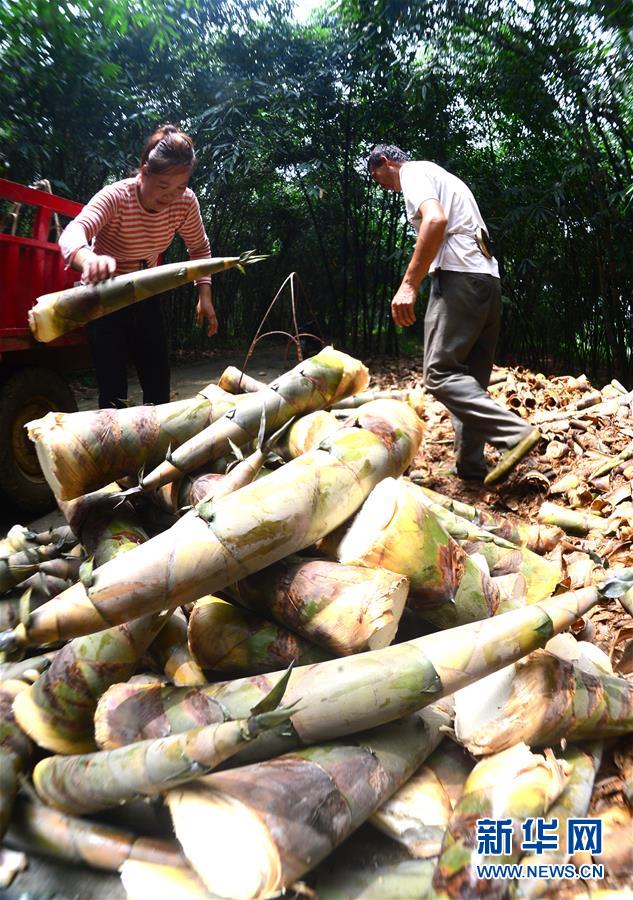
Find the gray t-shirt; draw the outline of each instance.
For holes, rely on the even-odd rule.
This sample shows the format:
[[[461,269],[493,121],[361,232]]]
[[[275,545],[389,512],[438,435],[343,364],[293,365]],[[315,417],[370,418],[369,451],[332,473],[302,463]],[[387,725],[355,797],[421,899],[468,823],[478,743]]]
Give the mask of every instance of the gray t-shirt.
[[[488,259],[481,252],[475,239],[476,226],[486,228],[473,194],[465,183],[438,165],[428,161],[412,161],[404,163],[400,169],[401,186],[405,201],[407,219],[418,233],[421,222],[420,207],[425,200],[434,199],[440,203],[447,219],[445,238],[428,272],[439,268],[454,271],[482,273],[500,276],[496,259]]]

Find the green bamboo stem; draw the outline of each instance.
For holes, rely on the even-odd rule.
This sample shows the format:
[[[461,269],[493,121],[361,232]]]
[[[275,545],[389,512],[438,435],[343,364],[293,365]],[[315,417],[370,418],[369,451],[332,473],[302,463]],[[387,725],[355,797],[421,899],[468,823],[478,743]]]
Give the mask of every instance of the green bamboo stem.
[[[538,514],[539,522],[560,527],[566,532],[573,535],[586,536],[591,530],[606,531],[609,527],[609,520],[600,516],[585,512],[564,508],[547,501],[541,505]]]
[[[112,826],[66,815],[44,804],[30,802],[21,798],[16,801],[11,822],[5,841],[12,848],[70,863],[81,863],[99,869],[117,872],[125,861],[131,860],[153,863],[163,863],[181,869],[187,867],[187,862],[179,846],[173,841],[138,836],[134,834]]]
[[[558,839],[558,850],[546,851],[536,857],[526,854],[519,860],[524,865],[535,861],[540,865],[561,865],[566,863],[570,857],[567,851],[567,823],[570,818],[584,818],[587,814],[591,800],[595,778],[602,759],[602,744],[598,743],[584,748],[571,746],[562,752],[561,758],[570,768],[569,779],[563,791],[547,812],[548,821],[558,820],[558,826],[554,833]],[[522,880],[513,882],[510,891],[510,897],[530,898],[555,895],[561,884],[560,880],[553,878],[544,879]]]
[[[270,436],[295,416],[318,410],[348,395],[363,389],[368,382],[368,372],[364,365],[351,357],[327,346],[315,356],[298,364],[295,368],[277,378],[272,384],[257,392],[244,395],[238,407],[228,415],[210,425],[172,451],[171,456],[143,477],[141,487],[146,491],[155,490],[167,482],[177,479],[182,473],[191,472],[230,452],[231,442],[240,447],[256,439],[263,416],[265,417],[265,435]]]
[[[263,756],[384,724],[423,707],[542,647],[554,634],[564,630],[601,599],[599,591],[594,587],[564,594],[503,615],[378,650],[295,669],[291,674],[287,695],[288,702],[299,701],[301,708],[291,716],[292,730],[286,729],[284,736],[259,741]],[[261,697],[261,690],[272,688],[282,676],[281,672],[249,679],[239,679],[198,689],[131,686],[114,686],[101,699],[94,717],[98,746],[113,747],[157,733],[166,734],[204,725],[207,715],[214,715],[217,702],[236,718]]]
[[[172,815],[175,832],[193,866],[211,892],[238,900],[268,896],[283,890],[317,864],[361,824],[396,789],[435,748],[441,737],[440,727],[451,720],[443,711],[433,708],[368,733],[356,735],[344,742],[310,747],[279,758],[213,775],[188,788],[170,791],[166,799]],[[215,835],[212,842],[202,839],[201,824]]]
[[[197,601],[191,613],[188,629],[190,651],[199,668],[234,676],[263,674],[287,666],[292,662],[301,665],[308,665],[330,658],[329,654],[283,627],[272,623],[255,613],[243,609],[216,597],[208,596]]]
[[[91,321],[157,294],[170,290],[204,276],[220,272],[235,266],[242,266],[257,262],[264,257],[253,256],[252,251],[237,257],[194,259],[187,262],[167,264],[113,277],[99,283],[82,285],[38,297],[35,305],[28,312],[29,327],[37,341],[48,342]]]
[[[409,589],[408,579],[382,568],[370,569],[358,566],[347,566],[328,560],[289,557],[231,587],[231,592],[241,604],[283,625],[334,655],[343,655],[381,648],[390,644],[395,635]]]
[[[475,755],[495,753],[506,749],[520,740],[531,746],[552,746],[562,740],[571,741],[603,739],[633,732],[633,684],[623,678],[588,671],[580,664],[563,659],[545,650],[537,650],[528,657],[485,681],[478,696],[469,688],[462,698],[457,698],[456,732],[460,741]]]
[[[138,616],[183,604],[218,590],[301,549],[311,545],[352,515],[378,481],[385,477],[403,473],[416,453],[421,435],[420,421],[410,407],[396,401],[378,401],[363,406],[349,426],[339,430],[329,442],[214,504],[212,514],[206,520],[192,510],[167,531],[96,569],[90,589],[80,582],[33,612],[25,624],[0,636],[0,650],[27,644],[39,645],[95,632]]]
[[[478,879],[476,865],[492,862],[503,864],[516,862],[519,856],[519,827],[528,817],[543,817],[565,787],[568,779],[569,767],[564,761],[532,754],[525,744],[517,743],[508,750],[480,761],[472,771],[465,783],[462,796],[454,809],[443,843],[441,853],[433,877],[433,896],[446,897],[485,897],[491,900],[501,900],[506,894],[508,885],[506,881],[490,879]],[[515,832],[511,853],[493,857],[477,853],[477,833],[475,823],[478,818],[511,818]]]
[[[170,447],[174,448],[235,407],[237,398],[210,384],[193,398],[159,405],[70,413],[52,412],[28,424],[28,435],[34,442],[42,470],[55,495],[62,500],[71,500],[98,490],[111,482],[126,476],[137,476],[142,467],[151,468],[163,460]]]
[[[68,814],[84,815],[127,802],[140,795],[152,796],[208,773],[265,730],[278,726],[288,719],[288,708],[281,708],[236,720],[212,725],[157,740],[144,741],[114,750],[70,756],[50,756],[39,762],[33,772],[33,782],[38,794],[47,804]]]
[[[633,456],[633,443],[630,443],[619,453],[615,456],[607,459],[592,472],[589,477],[591,479],[599,478],[609,473],[621,463],[630,460]]]

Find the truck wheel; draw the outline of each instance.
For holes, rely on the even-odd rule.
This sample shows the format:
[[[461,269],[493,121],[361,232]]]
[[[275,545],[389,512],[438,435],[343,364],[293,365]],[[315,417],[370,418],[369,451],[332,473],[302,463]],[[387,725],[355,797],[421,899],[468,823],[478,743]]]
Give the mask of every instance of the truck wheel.
[[[0,388],[0,488],[22,511],[35,513],[48,511],[54,504],[53,495],[41,471],[34,445],[28,437],[24,427],[27,422],[43,416],[50,411],[75,412],[77,408],[74,396],[66,381],[54,370],[26,367],[13,373]]]

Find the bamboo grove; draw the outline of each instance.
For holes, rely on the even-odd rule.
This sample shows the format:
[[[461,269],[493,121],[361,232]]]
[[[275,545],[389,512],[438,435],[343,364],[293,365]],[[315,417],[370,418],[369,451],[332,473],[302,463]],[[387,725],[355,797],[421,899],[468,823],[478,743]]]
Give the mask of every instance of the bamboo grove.
[[[0,543],[1,607],[14,604],[0,636],[0,728],[2,876],[7,884],[28,853],[120,873],[125,894],[189,897],[266,898],[294,889],[322,898],[422,898],[540,896],[561,886],[555,877],[510,882],[476,874],[475,862],[490,859],[479,852],[475,819],[504,818],[518,836],[526,819],[556,819],[559,844],[537,861],[566,865],[566,822],[596,815],[612,843],[603,854],[610,886],[630,883],[633,707],[630,650],[613,643],[611,658],[594,641],[600,621],[620,622],[617,639],[630,632],[633,561],[629,548],[631,463],[620,433],[633,413],[633,398],[617,381],[596,392],[587,378],[553,380],[508,370],[497,372],[492,390],[507,404],[526,412],[541,428],[537,469],[524,464],[512,483],[541,478],[559,503],[543,502],[537,522],[488,512],[431,488],[437,430],[447,413],[415,389],[373,391],[365,365],[328,346],[268,384],[250,380],[248,393],[231,393],[240,379],[230,370],[198,396],[159,407],[49,414],[28,427],[67,523],[44,534],[16,525]],[[592,438],[591,423],[613,438],[612,454],[593,452],[555,480],[546,466]],[[336,863],[336,849],[362,829],[374,833],[380,865],[359,870],[353,850]],[[162,811],[160,834],[150,835],[131,823],[140,797]],[[606,758],[619,774],[619,799],[609,802],[593,788]],[[586,513],[581,473],[602,499]],[[502,861],[528,863],[517,841]],[[119,453],[104,452],[100,435],[114,434]],[[99,814],[115,809],[124,817],[106,826]]]
[[[404,337],[392,326],[388,307],[412,247],[399,199],[375,189],[364,174],[363,162],[370,144],[385,139],[448,168],[471,185],[490,228],[502,269],[505,304],[503,352],[540,369],[614,374],[625,382],[631,377],[630,317],[632,273],[630,252],[632,171],[630,5],[592,0],[416,2],[342,0],[304,22],[293,18],[291,2],[256,0],[126,3],[121,0],[81,0],[74,4],[35,4],[22,0],[0,7],[5,77],[0,82],[1,133],[0,174],[22,183],[48,177],[57,192],[84,202],[107,181],[125,176],[136,164],[137,148],[158,121],[180,121],[193,135],[202,160],[195,180],[214,254],[231,255],[236,247],[257,247],[272,256],[247,285],[233,274],[216,287],[221,339],[234,343],[252,336],[266,307],[290,271],[297,271],[318,321],[309,328],[358,354],[410,349],[422,336],[418,327]],[[211,346],[194,327],[193,301],[183,302],[182,291],[167,299],[174,349]],[[308,326],[313,314],[301,298],[301,323]],[[271,328],[288,328],[287,314],[278,314]]]

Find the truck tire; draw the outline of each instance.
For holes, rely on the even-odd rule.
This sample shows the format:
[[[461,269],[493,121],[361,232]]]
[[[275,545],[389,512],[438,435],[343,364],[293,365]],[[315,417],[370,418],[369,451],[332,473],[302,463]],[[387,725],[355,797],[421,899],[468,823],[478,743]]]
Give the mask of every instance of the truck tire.
[[[35,513],[45,512],[54,506],[54,497],[41,471],[34,446],[28,437],[24,425],[31,420],[42,417],[49,411],[75,412],[78,408],[72,391],[62,376],[52,369],[25,367],[13,373],[0,387],[0,490],[6,495],[24,512]]]

